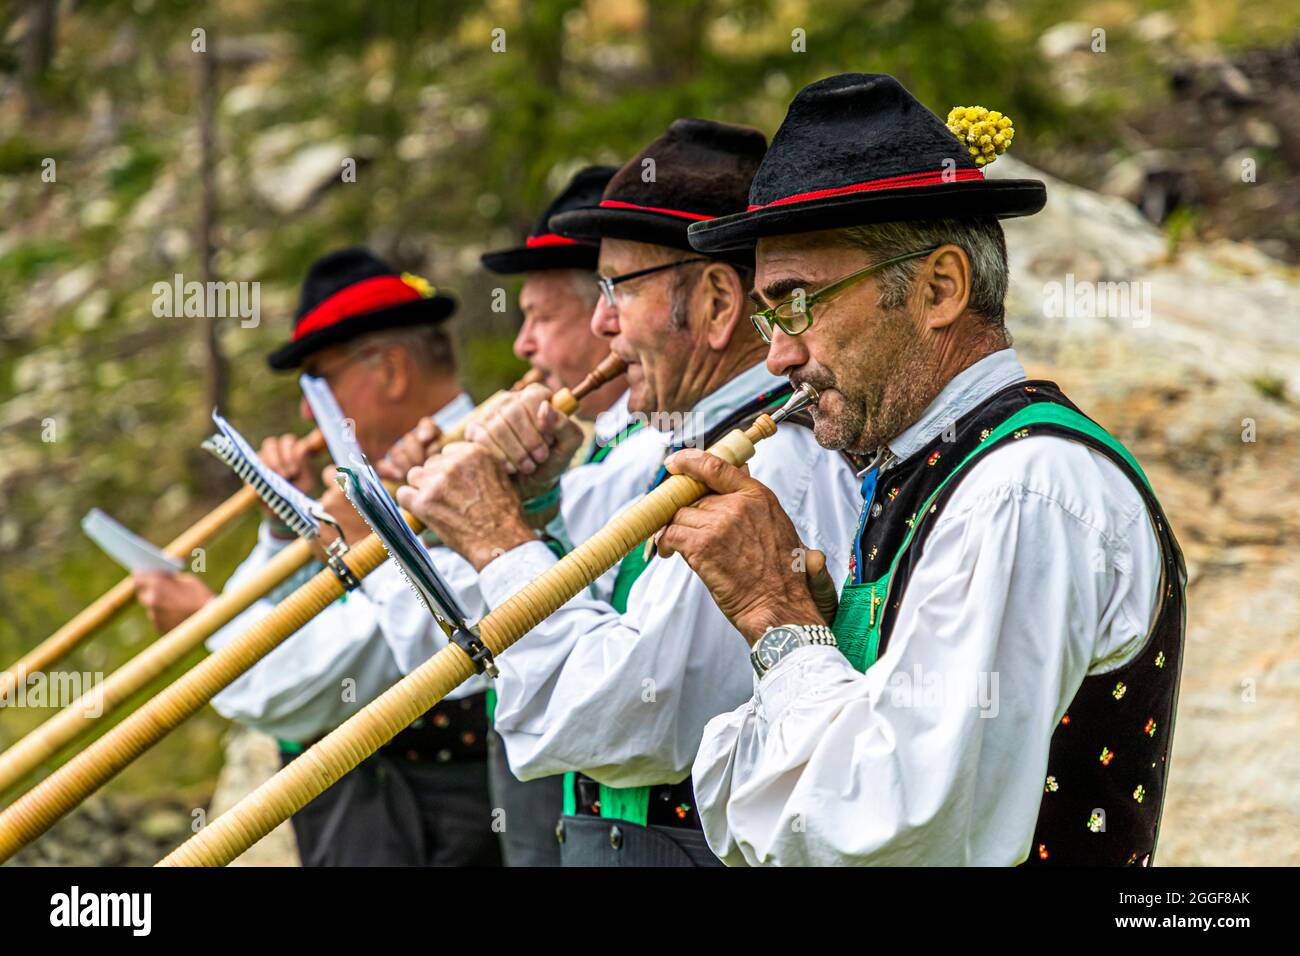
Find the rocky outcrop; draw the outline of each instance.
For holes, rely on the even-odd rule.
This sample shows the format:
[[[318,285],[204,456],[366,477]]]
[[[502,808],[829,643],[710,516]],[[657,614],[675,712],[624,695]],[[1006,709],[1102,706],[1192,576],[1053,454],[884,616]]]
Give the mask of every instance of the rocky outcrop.
[[[1295,270],[1242,243],[1171,249],[1166,237],[1126,202],[1048,179],[1049,205],[1040,215],[1006,223],[1013,278],[1008,322],[1030,374],[1057,380],[1074,400],[1128,445],[1143,465],[1183,545],[1189,568],[1188,638],[1158,862],[1163,865],[1300,865],[1300,750],[1284,744],[1300,732],[1300,471],[1295,464],[1300,452],[1300,283]],[[1040,174],[1004,157],[988,169],[989,175],[1011,177]],[[1105,283],[1124,283],[1129,307],[1110,309]],[[1060,309],[1062,296],[1073,288],[1075,309]]]
[[[101,794],[92,797],[53,826],[49,831],[14,855],[5,866],[152,866],[191,835],[195,816],[190,802],[180,797],[146,798]]]
[[[208,820],[214,820],[276,773],[281,767],[278,745],[273,738],[233,724],[225,740],[225,761],[208,812]],[[286,821],[232,862],[230,866],[296,866],[300,863],[292,826]]]

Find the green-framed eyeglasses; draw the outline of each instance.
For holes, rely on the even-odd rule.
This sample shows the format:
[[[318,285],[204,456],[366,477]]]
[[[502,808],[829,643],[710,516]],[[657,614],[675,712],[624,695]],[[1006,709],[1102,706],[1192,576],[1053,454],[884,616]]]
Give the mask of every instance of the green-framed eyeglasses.
[[[770,344],[773,325],[777,326],[788,335],[797,336],[811,328],[813,320],[812,306],[825,302],[860,281],[890,265],[931,254],[939,247],[935,246],[892,257],[876,263],[838,279],[809,295],[796,295],[772,308],[764,309],[752,314],[751,319],[758,332],[765,342]]]

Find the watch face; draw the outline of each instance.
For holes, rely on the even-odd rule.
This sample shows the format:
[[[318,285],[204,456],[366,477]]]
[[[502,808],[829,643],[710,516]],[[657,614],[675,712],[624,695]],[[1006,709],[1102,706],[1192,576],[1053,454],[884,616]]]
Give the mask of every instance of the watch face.
[[[765,669],[769,669],[775,665],[785,653],[802,643],[801,635],[792,629],[783,627],[778,627],[770,630],[764,635],[755,649],[755,656]]]

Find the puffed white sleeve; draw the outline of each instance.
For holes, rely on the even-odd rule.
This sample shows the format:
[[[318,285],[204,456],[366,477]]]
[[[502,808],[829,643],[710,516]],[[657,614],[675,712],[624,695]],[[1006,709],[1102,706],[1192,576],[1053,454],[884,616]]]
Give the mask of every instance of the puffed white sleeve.
[[[609,786],[630,787],[680,781],[688,774],[706,721],[749,697],[753,682],[745,642],[715,604],[707,588],[680,556],[653,559],[632,585],[621,613],[609,601],[576,597],[500,656],[496,727],[505,739],[512,770],[523,780],[578,769]],[[850,533],[860,499],[849,468],[816,447],[803,429],[790,429],[762,444],[752,463],[755,478],[769,481],[805,541],[844,542]],[[528,543],[485,566],[479,581],[488,604],[496,606],[557,561],[541,543]],[[773,555],[770,569],[752,568],[754,575],[789,573],[791,555]],[[848,554],[842,544],[828,549],[832,573],[843,574]]]
[[[334,602],[213,697],[213,707],[224,716],[281,739],[304,743],[329,732],[402,676],[379,631],[371,604],[362,591],[354,591]],[[273,600],[263,598],[208,639],[207,647],[214,652],[229,643],[276,606]],[[257,547],[231,577],[227,589],[268,560],[284,544],[271,538],[263,527]]]

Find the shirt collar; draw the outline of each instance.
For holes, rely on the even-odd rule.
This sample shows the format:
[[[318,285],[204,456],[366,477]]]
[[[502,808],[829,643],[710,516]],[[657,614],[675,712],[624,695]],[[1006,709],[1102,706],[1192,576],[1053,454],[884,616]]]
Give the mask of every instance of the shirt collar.
[[[462,392],[432,415],[435,424],[444,431],[455,427],[463,421],[476,407],[472,398],[468,393]]]
[[[952,423],[998,391],[1016,382],[1026,380],[1025,372],[1013,349],[1007,348],[993,353],[978,361],[951,379],[916,421],[888,444],[889,449],[900,461],[920,450]]]
[[[694,446],[706,433],[747,402],[760,394],[785,384],[786,379],[775,376],[767,371],[765,362],[758,362],[697,402],[686,416],[679,419],[675,416],[670,419],[674,426],[667,438],[671,445]]]
[[[610,407],[596,416],[595,423],[595,439],[598,445],[607,444],[626,428],[630,421],[630,414],[628,410],[628,403],[630,392],[625,390]]]

